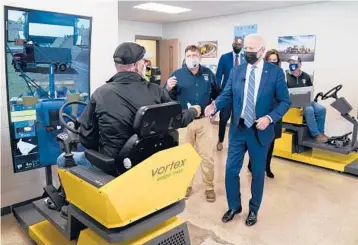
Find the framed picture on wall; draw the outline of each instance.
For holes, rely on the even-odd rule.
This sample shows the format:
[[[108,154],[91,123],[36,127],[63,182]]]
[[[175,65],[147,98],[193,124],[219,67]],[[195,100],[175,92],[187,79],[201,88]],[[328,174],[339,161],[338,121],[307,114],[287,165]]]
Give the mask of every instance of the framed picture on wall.
[[[217,56],[217,52],[218,42],[216,41],[202,41],[197,43],[200,49],[202,56],[202,58],[216,58]]]
[[[291,56],[296,55],[294,56],[299,56],[303,62],[314,62],[315,52],[316,39],[315,35],[299,35],[297,36],[284,36],[278,37],[278,49],[280,57],[282,61],[288,61]]]

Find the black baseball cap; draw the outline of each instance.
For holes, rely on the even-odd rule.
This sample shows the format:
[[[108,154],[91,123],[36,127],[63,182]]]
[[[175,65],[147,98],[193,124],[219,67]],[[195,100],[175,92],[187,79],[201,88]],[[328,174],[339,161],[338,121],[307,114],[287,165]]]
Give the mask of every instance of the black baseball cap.
[[[146,55],[146,51],[144,47],[136,43],[130,42],[124,42],[117,47],[113,55],[114,62],[118,64],[122,64],[125,65],[129,64],[133,64],[142,59],[145,59]]]

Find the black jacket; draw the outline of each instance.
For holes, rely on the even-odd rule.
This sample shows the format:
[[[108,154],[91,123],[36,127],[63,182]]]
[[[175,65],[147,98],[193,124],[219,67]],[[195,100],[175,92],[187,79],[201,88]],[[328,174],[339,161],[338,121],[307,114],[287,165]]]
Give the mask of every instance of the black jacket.
[[[305,72],[302,71],[300,75],[297,77],[289,73],[289,71],[286,71],[287,87],[290,88],[305,87],[312,86],[312,83],[310,75]]]
[[[95,90],[85,110],[78,121],[81,123],[80,130],[80,141],[82,145],[88,149],[93,149],[102,153],[110,157],[116,157],[128,139],[134,134],[133,129],[133,124],[136,113],[140,107],[150,105],[170,102],[171,100],[167,92],[158,85],[144,81],[139,74],[132,72],[122,72],[117,74],[113,77],[104,85]],[[183,112],[182,128],[194,120],[197,114],[195,109],[192,108]]]

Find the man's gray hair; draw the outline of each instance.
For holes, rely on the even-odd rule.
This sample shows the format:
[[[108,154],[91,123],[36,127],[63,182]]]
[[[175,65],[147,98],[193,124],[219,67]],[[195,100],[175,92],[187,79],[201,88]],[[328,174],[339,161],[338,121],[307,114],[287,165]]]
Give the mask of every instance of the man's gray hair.
[[[265,48],[266,46],[264,38],[260,35],[256,33],[251,33],[253,34],[248,34],[245,38],[244,44],[246,40],[249,39],[253,39],[257,40],[260,44],[260,46]]]
[[[135,68],[136,68],[135,63],[133,64],[125,64],[127,65],[121,64],[117,64],[116,62],[115,66],[118,72],[134,71],[136,71]]]

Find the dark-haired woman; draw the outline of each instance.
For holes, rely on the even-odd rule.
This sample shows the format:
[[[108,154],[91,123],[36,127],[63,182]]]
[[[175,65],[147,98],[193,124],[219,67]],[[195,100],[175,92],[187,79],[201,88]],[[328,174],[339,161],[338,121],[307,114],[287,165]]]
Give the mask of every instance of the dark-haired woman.
[[[282,122],[280,121],[276,123],[275,123],[274,127],[275,131],[275,138],[270,146],[269,150],[268,151],[266,163],[266,171],[267,177],[272,178],[274,178],[274,175],[271,170],[271,161],[273,153],[275,139],[280,138],[281,138],[282,130]],[[281,67],[281,63],[278,51],[274,49],[271,50],[267,51],[267,52],[265,56],[265,61]],[[249,163],[248,167],[251,173],[251,161],[249,161]]]

